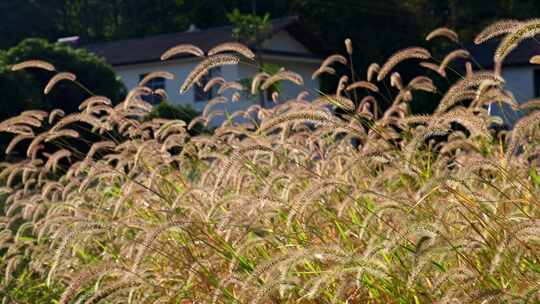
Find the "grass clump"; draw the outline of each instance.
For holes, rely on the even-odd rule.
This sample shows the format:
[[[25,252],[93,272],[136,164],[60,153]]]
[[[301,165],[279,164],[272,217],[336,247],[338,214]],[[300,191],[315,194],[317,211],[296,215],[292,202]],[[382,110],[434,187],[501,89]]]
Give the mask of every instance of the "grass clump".
[[[51,119],[49,113],[31,110],[0,124],[1,130],[18,136],[17,148],[28,147],[23,156],[1,164],[5,210],[1,230],[3,283],[6,299],[22,298],[17,293],[30,273],[34,284],[56,291],[50,294],[61,303],[186,303],[190,301],[216,303],[538,303],[540,283],[540,233],[537,115],[533,107],[512,132],[496,131],[501,118],[491,117],[485,108],[492,103],[508,103],[517,108],[498,71],[468,71],[462,75],[450,58],[429,74],[403,79],[395,69],[403,60],[437,64],[427,49],[410,48],[399,52],[386,63],[370,66],[370,80],[360,80],[347,57],[325,61],[315,76],[335,72],[331,65],[348,65],[350,73],[341,77],[335,94],[318,97],[305,93],[289,101],[274,95],[275,106],[269,110],[256,105],[236,114],[207,109],[189,125],[178,119],[146,118],[153,108],[140,97],[151,92],[143,86],[136,88],[117,106],[95,98],[79,113]],[[419,91],[439,97],[441,103],[433,115],[411,115],[410,107]],[[274,75],[255,75],[255,92],[268,82],[287,81],[302,85],[299,74],[283,70]],[[208,124],[215,116],[225,116],[224,123],[211,134],[190,135],[188,129],[198,123]],[[89,143],[88,153],[64,144],[77,139],[81,130],[95,134],[101,140]],[[456,72],[460,78],[445,92],[440,92],[432,79]],[[233,63],[213,54],[203,59],[194,74],[203,75],[206,67]],[[437,36],[456,37],[450,29],[443,29]],[[240,58],[246,48],[236,47],[242,52],[225,58]],[[241,64],[250,58],[234,59]]]

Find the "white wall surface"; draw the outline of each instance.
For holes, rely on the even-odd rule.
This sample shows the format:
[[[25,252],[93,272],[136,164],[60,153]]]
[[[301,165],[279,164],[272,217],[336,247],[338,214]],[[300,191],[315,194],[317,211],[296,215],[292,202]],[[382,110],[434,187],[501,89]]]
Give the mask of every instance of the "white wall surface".
[[[526,66],[524,67],[503,67],[502,71],[502,75],[505,80],[505,88],[513,93],[516,99],[519,103],[523,103],[531,99],[535,98],[534,87],[534,68],[530,66]],[[491,113],[504,119],[509,125],[513,125],[520,116],[522,114],[516,112],[507,106],[501,106],[493,104],[491,107]]]
[[[113,67],[115,71],[129,90],[139,83],[140,75],[159,70],[169,72],[176,76],[174,80],[165,80],[165,89],[171,103],[181,105],[189,105],[201,113],[208,102],[194,101],[194,91],[193,86],[187,93],[179,94],[179,88],[188,75],[202,59],[195,58],[185,59]],[[299,73],[304,78],[304,86],[298,86],[284,80],[280,87],[280,100],[286,100],[296,97],[301,91],[306,90],[310,92],[310,96],[317,96],[317,90],[319,86],[318,80],[311,80],[311,74],[320,65],[320,60],[302,57],[266,55],[263,60],[267,63]],[[274,50],[305,53],[309,51],[286,32],[280,32],[273,36],[267,43],[268,47]],[[221,75],[228,81],[237,81],[253,77],[258,70],[253,63],[242,62],[237,66],[221,66]],[[247,91],[239,102],[219,105],[214,108],[224,110],[230,113],[244,109],[259,102],[259,98],[248,98]],[[228,90],[222,95],[232,98],[233,90]],[[216,120],[213,125],[220,121]]]
[[[279,68],[283,68],[297,73],[301,75],[304,82],[304,86],[299,86],[287,80],[281,82],[280,86],[279,99],[284,100],[295,98],[301,91],[308,91],[311,97],[318,96],[319,83],[318,79],[313,80],[311,77],[312,73],[319,67],[320,61],[318,60],[295,58],[291,59],[283,57],[273,56],[265,56],[264,59],[265,64],[269,64]],[[253,66],[239,66],[239,74],[241,78],[253,77],[257,73],[257,69]]]
[[[114,67],[116,73],[121,79],[128,89],[135,87],[139,83],[140,75],[155,71],[166,71],[175,75],[174,80],[165,80],[165,89],[171,103],[185,105],[190,105],[197,110],[202,110],[201,105],[203,106],[205,102],[194,102],[194,92],[193,88],[183,94],[179,93],[180,87],[189,74],[201,60],[195,59],[180,60],[132,65]],[[238,78],[238,68],[235,66],[221,66],[221,72],[224,78],[233,80]]]
[[[531,67],[504,67],[502,70],[502,75],[506,82],[505,87],[516,95],[515,97],[519,100],[526,100],[534,98],[534,86],[533,77],[534,69]]]

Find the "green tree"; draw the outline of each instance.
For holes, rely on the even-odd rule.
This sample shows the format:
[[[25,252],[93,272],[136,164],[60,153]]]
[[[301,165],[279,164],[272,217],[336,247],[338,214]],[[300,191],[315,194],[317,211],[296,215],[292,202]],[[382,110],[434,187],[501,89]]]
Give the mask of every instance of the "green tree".
[[[46,6],[42,4],[42,1],[22,0],[4,0],[0,2],[0,38],[0,49],[5,49],[14,46],[25,38],[30,37],[42,37],[51,38],[60,34],[57,26],[54,21],[59,19],[59,16],[54,13],[54,1],[46,1],[51,3]]]
[[[396,40],[389,37],[401,40],[408,37],[418,39],[428,30],[441,25],[453,27],[460,31],[464,38],[468,38],[482,27],[496,19],[505,18],[517,18],[522,19],[536,17],[540,11],[540,2],[535,0],[492,0],[487,5],[485,0],[383,0],[379,1],[355,0],[328,1],[324,0],[275,0],[271,1],[251,0],[161,0],[151,1],[129,0],[2,0],[0,4],[0,48],[12,47],[27,37],[42,37],[52,41],[62,36],[79,35],[87,42],[144,36],[185,30],[191,22],[202,28],[222,25],[229,20],[226,13],[236,9],[243,13],[248,12],[254,16],[268,14],[272,16],[298,15],[313,26],[314,31],[319,32],[331,48],[340,45],[344,37],[371,39],[369,45],[383,46],[389,48]],[[366,54],[367,58],[378,52]],[[354,39],[360,43],[366,41]]]

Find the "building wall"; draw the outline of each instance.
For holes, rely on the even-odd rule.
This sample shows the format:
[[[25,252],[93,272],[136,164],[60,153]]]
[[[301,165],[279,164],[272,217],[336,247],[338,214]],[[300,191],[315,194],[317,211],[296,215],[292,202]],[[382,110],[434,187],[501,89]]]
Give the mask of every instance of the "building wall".
[[[534,69],[531,67],[525,66],[527,67],[504,67],[502,70],[502,75],[506,82],[505,87],[516,95],[515,97],[519,100],[525,101],[534,98]]]
[[[178,105],[189,105],[201,113],[208,102],[194,101],[194,89],[193,87],[184,94],[179,94],[179,89],[186,77],[196,65],[198,61],[192,60],[183,60],[181,61],[175,61],[134,65],[118,67],[115,69],[117,74],[128,88],[133,88],[139,83],[140,75],[159,70],[166,71],[175,75],[175,79],[171,80],[165,80],[165,89],[169,98],[169,102]],[[310,60],[296,58],[290,59],[282,57],[265,57],[265,62],[276,67],[283,68],[299,73],[302,77],[304,81],[304,85],[300,86],[288,81],[282,81],[279,87],[279,100],[283,101],[294,98],[302,91],[308,91],[311,97],[317,96],[319,87],[318,79],[312,80],[311,75],[319,64],[318,60]],[[221,67],[221,75],[228,81],[235,81],[250,80],[257,73],[257,69],[254,65],[243,62],[235,66],[225,66]],[[230,102],[224,105],[218,105],[213,108],[223,110],[230,113],[240,110],[245,109],[251,105],[259,103],[259,96],[252,96],[248,93],[250,88],[246,88],[246,92],[242,93],[240,102]],[[230,90],[224,92],[223,96],[231,98],[234,91]],[[218,119],[212,125],[222,122]],[[272,102],[268,100],[267,105],[271,106]]]
[[[285,100],[295,98],[301,91],[308,91],[312,97],[318,95],[319,83],[318,79],[311,79],[312,73],[318,68],[320,63],[319,60],[309,59],[291,59],[275,56],[263,56],[263,59],[266,64],[273,66],[277,69],[282,68],[295,72],[301,75],[305,85],[299,86],[289,81],[281,81],[279,88],[279,100]],[[253,66],[248,66],[244,65],[239,67],[239,74],[241,78],[249,78],[254,76],[257,72],[257,68]]]
[[[516,99],[520,104],[534,98],[535,98],[534,85],[534,68],[530,66],[526,66],[524,67],[503,67],[502,71],[502,75],[505,80],[505,88],[513,93]],[[513,125],[522,114],[513,110],[509,106],[492,105],[490,114],[502,117],[508,125]]]
[[[129,90],[134,87],[139,83],[140,75],[155,71],[166,71],[172,73],[176,77],[172,80],[165,80],[165,89],[171,103],[179,105],[189,105],[201,112],[204,102],[194,102],[194,92],[193,88],[181,95],[179,91],[182,84],[190,72],[195,68],[199,61],[194,59],[180,60],[161,62],[115,67],[115,71]],[[222,75],[227,79],[233,80],[238,78],[238,70],[236,66],[222,66],[221,71]]]
[[[179,105],[190,105],[197,111],[202,112],[207,102],[194,101],[194,91],[193,87],[183,95],[179,93],[180,87],[188,75],[201,60],[197,58],[185,59],[114,67],[116,72],[128,89],[135,87],[139,82],[141,75],[158,70],[169,72],[176,76],[174,80],[165,80],[165,89],[171,103]],[[303,77],[305,84],[300,87],[283,80],[280,90],[280,100],[292,99],[303,90],[307,90],[311,96],[316,96],[319,85],[318,80],[312,80],[311,75],[318,66],[321,60],[301,57],[268,56],[263,57],[266,63],[285,68],[298,73]],[[221,66],[221,75],[228,81],[238,81],[252,77],[258,72],[254,63],[242,62],[238,66]],[[267,44],[275,50],[306,53],[307,49],[284,31],[273,36]],[[220,109],[231,113],[248,107],[260,101],[257,97],[249,97],[246,91],[242,96],[241,101],[224,105],[218,105],[214,109]],[[228,90],[222,95],[232,98],[233,90]],[[220,122],[219,118],[212,124],[214,125]]]

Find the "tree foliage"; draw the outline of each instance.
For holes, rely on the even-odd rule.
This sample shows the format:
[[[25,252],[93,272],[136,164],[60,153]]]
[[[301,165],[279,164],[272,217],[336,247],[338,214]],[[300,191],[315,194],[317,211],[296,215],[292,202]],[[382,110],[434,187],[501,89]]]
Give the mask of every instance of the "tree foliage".
[[[259,16],[255,14],[242,14],[237,8],[227,15],[229,20],[235,27],[233,31],[233,36],[238,39],[248,44],[257,44],[264,40],[269,35],[272,30],[270,19],[270,14],[266,14],[262,16]]]
[[[0,48],[12,47],[27,37],[39,36],[52,40],[62,36],[78,35],[87,41],[96,41],[135,37],[185,30],[192,23],[201,28],[222,25],[229,21],[228,12],[234,14],[235,8],[239,13],[268,14],[273,17],[288,15],[298,15],[312,26],[314,31],[324,35],[323,39],[336,45],[347,35],[352,36],[353,40],[360,42],[370,40],[369,45],[383,43],[387,46],[394,44],[407,45],[406,37],[417,39],[433,28],[444,25],[460,29],[460,37],[469,38],[480,29],[495,19],[506,18],[529,18],[537,15],[540,10],[540,2],[532,0],[495,0],[488,3],[482,0],[459,1],[455,0],[394,0],[370,1],[343,0],[339,1],[307,0],[277,0],[269,1],[253,0],[249,1],[233,0],[168,0],[150,1],[128,0],[56,0],[42,1],[20,0],[5,0],[0,2],[0,33],[3,39],[0,43]],[[372,54],[365,54],[370,59]]]

